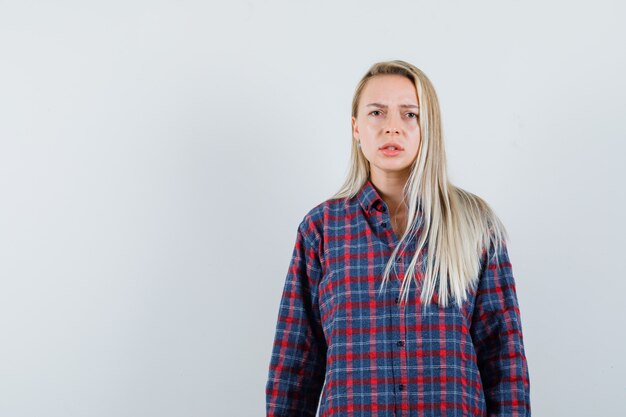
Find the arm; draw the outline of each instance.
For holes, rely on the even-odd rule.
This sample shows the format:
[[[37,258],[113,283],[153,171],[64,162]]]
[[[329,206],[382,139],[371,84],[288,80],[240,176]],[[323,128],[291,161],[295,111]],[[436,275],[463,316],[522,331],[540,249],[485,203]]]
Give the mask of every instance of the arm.
[[[477,357],[478,366],[481,376],[487,407],[487,416],[492,417],[531,417],[530,398],[530,385],[528,367],[524,347],[521,320],[512,268],[505,241],[498,250],[491,244],[484,263],[478,287],[471,328],[471,333]]]
[[[315,416],[321,391],[325,377],[327,347],[321,324],[317,299],[317,284],[321,276],[321,264],[318,253],[319,245],[314,243],[320,238],[307,238],[307,224],[303,221],[299,226],[295,244],[284,287],[280,304],[266,390],[266,400],[267,416]]]

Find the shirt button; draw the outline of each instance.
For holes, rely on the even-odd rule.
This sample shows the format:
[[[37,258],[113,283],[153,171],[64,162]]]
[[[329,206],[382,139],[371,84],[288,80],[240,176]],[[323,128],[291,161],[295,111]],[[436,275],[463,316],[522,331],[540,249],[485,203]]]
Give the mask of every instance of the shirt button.
[[[397,344],[397,346],[402,347],[406,344],[405,343],[404,341],[398,341]]]
[[[396,297],[395,299],[395,303],[398,304],[399,302],[399,297]]]
[[[399,391],[403,391],[405,389],[405,385],[401,384],[398,386]]]
[[[386,228],[387,224],[388,223],[384,222],[381,224],[383,228]]]

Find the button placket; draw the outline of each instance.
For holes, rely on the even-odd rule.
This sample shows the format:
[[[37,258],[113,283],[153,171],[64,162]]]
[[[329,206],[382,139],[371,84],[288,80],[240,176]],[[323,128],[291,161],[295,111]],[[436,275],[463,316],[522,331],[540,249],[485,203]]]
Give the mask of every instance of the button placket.
[[[383,213],[383,221],[381,224],[381,225],[383,228],[387,228],[387,224],[386,217],[384,214],[386,212],[386,208],[384,204],[383,203],[379,203],[378,208],[379,212]]]
[[[387,208],[384,202],[380,200],[378,200],[371,205],[369,211],[371,216],[375,219],[373,223],[379,225],[379,231],[381,232],[381,236],[387,241],[388,245],[393,247],[397,242],[397,238],[395,237],[395,233],[391,229],[391,225],[389,217]]]
[[[408,374],[406,342],[407,337],[406,316],[406,305],[401,305],[400,295],[399,291],[400,283],[398,279],[395,283],[396,294],[392,317],[397,320],[394,324],[398,327],[398,331],[396,335],[397,339],[393,342],[395,346],[394,359],[394,364],[397,368],[397,377],[394,378],[397,384],[397,396],[396,398],[399,403],[404,403],[408,401]],[[404,266],[401,258],[396,258],[396,264],[398,267],[398,276],[402,279],[404,272]]]
[[[391,220],[386,207],[383,203],[380,207],[380,211],[382,214],[382,221],[380,224],[383,230],[384,235],[385,234],[390,246],[394,246],[398,243],[399,239],[396,235],[395,231],[392,228],[391,224]]]
[[[388,323],[390,327],[398,329],[394,334],[393,339],[388,341],[393,350],[390,356],[390,363],[394,371],[392,371],[394,384],[396,388],[394,392],[395,396],[394,400],[397,407],[406,402],[405,392],[400,392],[406,390],[406,365],[403,356],[403,349],[397,347],[399,340],[404,338],[404,333],[402,329],[403,316],[399,298],[400,284],[398,280],[390,280],[391,299],[395,300],[395,304],[391,303],[389,307]]]

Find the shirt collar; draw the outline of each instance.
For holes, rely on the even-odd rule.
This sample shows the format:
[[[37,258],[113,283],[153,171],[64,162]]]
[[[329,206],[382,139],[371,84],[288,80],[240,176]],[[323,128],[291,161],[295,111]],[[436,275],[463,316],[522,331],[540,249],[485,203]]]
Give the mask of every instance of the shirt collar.
[[[384,208],[384,203],[378,192],[374,187],[370,180],[371,179],[367,179],[357,194],[357,198],[361,206],[365,212],[369,214],[375,209],[380,211]]]
[[[371,214],[374,210],[383,211],[386,209],[386,205],[384,201],[376,189],[373,185],[370,179],[368,178],[357,193],[357,198],[361,206],[366,213]],[[423,211],[420,205],[418,203],[418,215],[422,215]]]

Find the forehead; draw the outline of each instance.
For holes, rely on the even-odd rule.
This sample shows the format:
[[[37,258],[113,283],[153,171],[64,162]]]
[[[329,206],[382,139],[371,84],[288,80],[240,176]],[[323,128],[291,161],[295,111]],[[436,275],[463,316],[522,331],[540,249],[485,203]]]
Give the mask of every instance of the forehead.
[[[412,81],[405,76],[393,74],[375,75],[367,81],[362,93],[362,98],[361,103],[365,103],[366,100],[380,102],[389,101],[393,102],[400,101],[404,104],[418,104],[416,89]]]

